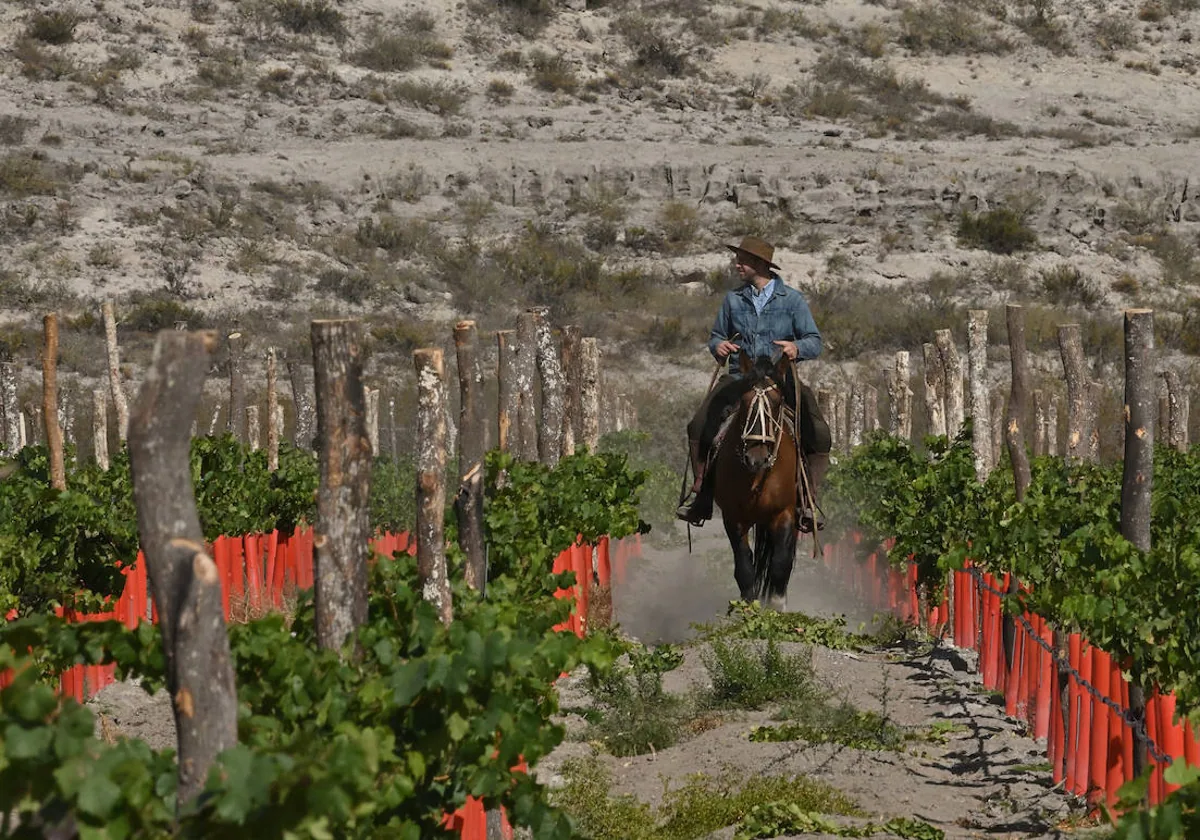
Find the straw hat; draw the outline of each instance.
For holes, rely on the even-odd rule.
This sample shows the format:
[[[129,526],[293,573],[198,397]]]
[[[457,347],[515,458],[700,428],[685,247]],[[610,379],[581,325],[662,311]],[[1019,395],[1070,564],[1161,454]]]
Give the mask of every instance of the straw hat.
[[[774,247],[762,239],[754,236],[746,235],[738,246],[726,245],[728,249],[734,252],[743,252],[759,258],[766,262],[770,268],[777,269],[781,268],[772,261],[774,252]]]

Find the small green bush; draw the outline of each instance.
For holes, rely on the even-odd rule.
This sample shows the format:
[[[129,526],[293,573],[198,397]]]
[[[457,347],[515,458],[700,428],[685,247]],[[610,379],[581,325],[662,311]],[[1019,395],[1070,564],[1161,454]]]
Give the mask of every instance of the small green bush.
[[[1065,306],[1081,305],[1090,310],[1104,301],[1103,292],[1095,280],[1082,274],[1076,267],[1063,264],[1041,272],[1041,283],[1042,291],[1048,301],[1056,305]]]
[[[966,210],[960,217],[957,235],[960,243],[969,247],[980,248],[999,254],[1011,254],[1036,247],[1037,241],[1036,233],[1026,225],[1023,216],[1008,207],[1000,207],[977,215]]]
[[[132,293],[127,302],[125,314],[121,321],[125,328],[144,333],[154,333],[164,329],[172,329],[177,321],[186,321],[190,329],[203,329],[208,324],[202,313],[175,300],[162,293]]]
[[[711,678],[711,688],[703,693],[699,702],[702,707],[712,709],[758,709],[769,703],[813,696],[816,691],[811,659],[811,649],[806,648],[802,653],[787,655],[780,651],[778,643],[771,639],[763,645],[739,640],[727,640],[719,637],[711,640],[709,648],[701,658]]]

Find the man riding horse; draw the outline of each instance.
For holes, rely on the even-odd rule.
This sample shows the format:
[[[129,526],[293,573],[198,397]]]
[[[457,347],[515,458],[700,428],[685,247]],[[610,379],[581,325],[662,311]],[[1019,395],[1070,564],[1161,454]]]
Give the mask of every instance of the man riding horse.
[[[695,478],[691,490],[677,511],[677,517],[698,527],[713,516],[713,484],[708,466],[714,440],[728,411],[736,405],[746,389],[738,358],[743,351],[752,359],[780,353],[792,362],[816,358],[822,351],[822,339],[803,294],[785,285],[773,260],[774,246],[757,237],[746,235],[738,246],[726,245],[733,252],[736,271],[744,285],[727,293],[716,317],[707,346],[719,363],[729,362],[725,373],[715,382],[687,428],[691,466]],[[800,531],[809,532],[822,526],[815,502],[816,490],[828,468],[831,445],[830,429],[819,411],[813,391],[801,383],[798,411],[800,439],[811,495],[797,488],[798,509],[795,520]],[[795,406],[795,384],[788,378],[786,398],[789,405]]]

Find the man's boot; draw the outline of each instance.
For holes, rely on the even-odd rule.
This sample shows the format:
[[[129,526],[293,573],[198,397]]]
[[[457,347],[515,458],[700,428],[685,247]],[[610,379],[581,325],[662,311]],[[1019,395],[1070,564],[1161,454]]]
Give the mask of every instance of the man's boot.
[[[813,498],[805,498],[804,488],[798,488],[798,503],[796,515],[797,528],[804,534],[823,529],[825,522],[817,506],[819,490],[829,466],[829,453],[809,453],[804,455],[809,488]]]
[[[711,500],[707,503],[708,515],[704,515],[704,482],[706,475],[706,459],[702,458],[700,450],[701,445],[699,440],[689,440],[689,454],[694,481],[690,491],[678,508],[676,514],[678,519],[698,525],[711,516]]]

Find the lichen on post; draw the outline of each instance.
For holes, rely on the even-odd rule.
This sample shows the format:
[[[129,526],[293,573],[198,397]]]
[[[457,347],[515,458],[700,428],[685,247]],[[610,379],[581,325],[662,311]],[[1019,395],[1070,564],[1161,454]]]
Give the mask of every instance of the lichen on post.
[[[415,350],[413,358],[417,377],[417,521],[416,526],[418,573],[422,586],[423,597],[434,605],[442,622],[449,625],[454,615],[448,576],[444,541],[445,473],[447,454],[447,432],[443,353],[438,347]]]

